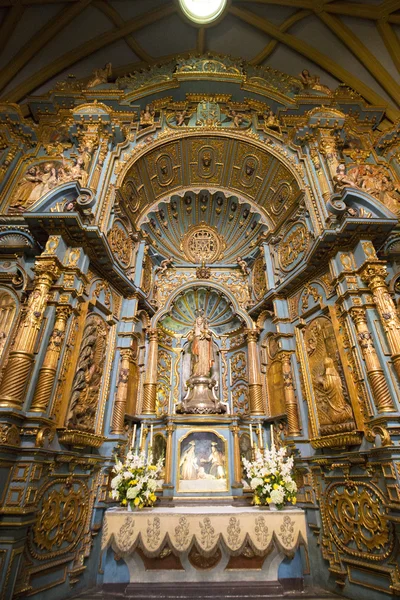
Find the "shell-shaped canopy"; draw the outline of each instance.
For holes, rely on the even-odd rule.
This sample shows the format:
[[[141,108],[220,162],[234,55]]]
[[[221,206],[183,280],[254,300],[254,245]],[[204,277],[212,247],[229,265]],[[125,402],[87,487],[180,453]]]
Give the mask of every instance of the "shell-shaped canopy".
[[[207,320],[209,328],[218,335],[230,335],[239,330],[242,326],[242,322],[238,316],[234,313],[233,307],[229,300],[220,292],[213,289],[208,289],[204,287],[189,289],[177,297],[169,313],[161,320],[160,324],[163,329],[171,334],[179,334],[185,337],[193,327],[196,318],[200,311]]]
[[[227,197],[221,192],[211,193],[206,190],[198,193],[188,192],[182,197],[176,195],[172,196],[169,202],[161,202],[156,209],[148,213],[146,221],[141,226],[150,244],[161,259],[172,256],[176,264],[226,264],[236,265],[238,255],[243,258],[250,257],[257,247],[268,227],[262,220],[261,214],[257,212],[247,203],[240,203],[235,195]]]

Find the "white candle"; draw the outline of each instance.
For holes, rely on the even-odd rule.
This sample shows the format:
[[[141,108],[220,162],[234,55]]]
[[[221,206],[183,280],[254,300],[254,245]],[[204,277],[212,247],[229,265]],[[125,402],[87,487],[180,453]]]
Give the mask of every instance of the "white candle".
[[[249,426],[249,430],[250,438],[251,448],[253,448],[253,438],[252,425],[250,422]]]
[[[139,453],[141,450],[142,441],[143,431],[143,425],[141,425],[140,429],[139,446]]]
[[[149,447],[150,445],[150,450],[152,449],[153,441],[153,424],[151,424],[150,429],[150,442]]]
[[[271,442],[271,447],[274,446],[274,442],[273,429],[273,424],[270,425]]]
[[[261,424],[259,422],[258,427],[259,444],[259,445],[261,449],[263,447],[263,443],[262,434]]]
[[[133,430],[132,441],[131,446],[133,450],[134,448],[136,436],[136,433],[137,425],[135,422]]]

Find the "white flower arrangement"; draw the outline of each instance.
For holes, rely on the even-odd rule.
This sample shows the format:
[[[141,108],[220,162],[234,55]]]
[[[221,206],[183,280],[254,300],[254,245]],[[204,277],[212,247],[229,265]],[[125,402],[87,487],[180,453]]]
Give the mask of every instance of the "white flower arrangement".
[[[286,447],[276,450],[273,444],[270,450],[267,448],[262,452],[257,448],[255,452],[255,460],[251,461],[243,458],[243,462],[247,475],[250,486],[253,491],[253,504],[260,505],[275,504],[278,509],[282,509],[287,501],[296,504],[296,498],[297,486],[292,476],[293,466],[293,457],[286,457],[287,452]]]
[[[125,506],[129,503],[131,507],[136,507],[140,509],[146,506],[153,506],[157,499],[155,492],[158,486],[158,480],[165,460],[161,457],[156,464],[152,464],[153,460],[152,451],[147,455],[143,452],[134,454],[131,450],[127,455],[124,463],[116,459],[116,464],[112,471],[115,475],[111,481],[111,497]]]

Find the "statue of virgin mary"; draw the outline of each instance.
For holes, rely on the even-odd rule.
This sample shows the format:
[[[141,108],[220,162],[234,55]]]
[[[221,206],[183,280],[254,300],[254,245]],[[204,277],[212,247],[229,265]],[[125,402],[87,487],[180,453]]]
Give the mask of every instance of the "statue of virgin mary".
[[[211,373],[211,369],[213,364],[213,349],[212,332],[209,330],[207,321],[200,313],[196,318],[193,329],[188,333],[188,339],[191,343],[191,376],[202,376],[209,377]]]

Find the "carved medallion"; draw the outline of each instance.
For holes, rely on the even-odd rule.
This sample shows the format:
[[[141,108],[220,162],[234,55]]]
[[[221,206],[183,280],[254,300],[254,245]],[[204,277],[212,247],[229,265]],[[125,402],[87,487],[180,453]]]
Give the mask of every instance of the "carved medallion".
[[[309,233],[304,223],[298,223],[291,228],[279,245],[278,252],[280,266],[284,270],[290,271],[301,261],[308,247],[309,241]]]
[[[204,221],[199,224],[190,227],[185,235],[181,244],[181,248],[188,260],[194,263],[212,263],[221,258],[226,247],[225,239],[219,235],[217,229],[208,225]]]
[[[107,238],[114,256],[119,264],[124,268],[128,267],[130,263],[132,246],[129,236],[124,226],[120,220],[116,220],[108,233]]]

